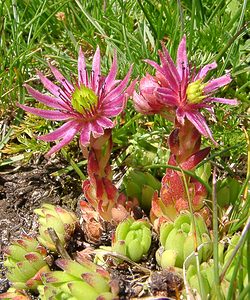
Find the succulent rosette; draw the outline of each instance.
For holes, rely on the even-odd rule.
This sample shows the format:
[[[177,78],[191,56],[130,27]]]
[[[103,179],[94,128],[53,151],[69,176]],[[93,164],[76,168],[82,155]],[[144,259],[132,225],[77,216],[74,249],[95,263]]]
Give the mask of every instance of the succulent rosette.
[[[31,300],[31,299],[26,293],[24,290],[17,290],[14,288],[9,288],[8,291],[0,295],[0,299],[9,300]]]
[[[66,247],[67,243],[70,239],[74,232],[77,222],[77,218],[75,214],[64,209],[60,207],[49,204],[43,204],[41,208],[33,210],[38,216],[39,230],[39,234],[37,238],[40,243],[44,246],[52,251],[56,251],[56,247],[49,234],[48,227],[54,229],[62,245],[62,246]]]
[[[141,219],[136,221],[131,218],[128,218],[122,222],[117,226],[114,237],[112,243],[112,250],[127,257],[136,262],[140,261],[143,256],[147,254],[150,248],[151,244],[151,235],[150,224],[145,220]]]
[[[182,211],[179,215],[174,222],[166,222],[161,225],[160,232],[160,241],[161,247],[157,250],[156,254],[156,258],[157,262],[162,268],[166,268],[172,266],[182,268],[185,260],[195,249],[195,239],[194,226],[193,228],[191,213],[187,211]],[[197,246],[203,244],[203,246],[198,253],[200,262],[206,261],[212,253],[212,245],[208,230],[204,220],[201,215],[195,212],[194,217],[196,226],[195,228],[196,232]],[[188,264],[195,263],[195,257],[189,259]]]
[[[242,247],[242,255],[239,250],[235,255],[231,263],[226,271],[225,276],[223,277],[220,285],[221,289],[221,293],[225,298],[228,298],[228,292],[230,283],[234,280],[234,286],[236,290],[236,295],[239,295],[239,288],[247,288],[248,283],[247,264],[248,255],[247,250],[247,242]],[[214,262],[212,258],[207,262],[201,263],[199,272],[202,279],[203,288],[207,296],[209,295],[213,297],[215,292],[214,281]],[[230,240],[227,249],[224,242],[219,242],[218,247],[218,254],[219,270],[222,270],[225,266],[235,250],[235,248],[239,241],[241,236],[239,234],[235,234]],[[189,265],[187,272],[187,279],[189,284],[191,288],[196,290],[200,295],[201,293],[197,272],[197,269],[195,265]],[[241,257],[240,264],[238,260],[240,255]],[[237,274],[233,273],[237,270]],[[236,276],[234,279],[234,275]]]
[[[100,50],[98,46],[93,58],[92,69],[89,75],[87,71],[84,54],[80,48],[78,60],[78,80],[74,82],[69,81],[53,66],[49,64],[51,70],[54,76],[60,85],[55,84],[47,78],[40,72],[37,73],[43,85],[53,96],[43,94],[26,84],[25,85],[29,94],[37,100],[54,110],[46,110],[30,107],[19,103],[18,106],[28,112],[44,118],[55,121],[66,121],[63,125],[51,133],[39,137],[37,138],[48,142],[60,140],[47,154],[48,157],[72,141],[76,134],[80,132],[80,144],[84,147],[88,146],[93,138],[98,138],[104,134],[105,129],[112,128],[114,124],[111,118],[120,114],[123,110],[128,96],[132,93],[135,82],[127,89],[127,86],[132,69],[132,66],[123,80],[116,80],[117,68],[117,63],[116,52],[110,71],[106,77],[101,75],[100,56]]]
[[[43,275],[44,286],[39,287],[40,297],[41,300],[65,299],[80,300],[84,299],[87,300],[112,300],[116,299],[118,288],[114,281],[112,283],[108,272],[99,266],[86,259],[81,259],[80,263],[72,260],[60,259],[56,261],[57,266],[64,271],[57,271],[49,272]]]
[[[143,172],[136,170],[130,170],[126,175],[123,181],[123,183],[125,187],[126,195],[132,199],[136,198],[139,202],[141,207],[145,212],[149,212],[151,207],[152,197],[155,191],[161,190],[160,189],[161,185],[159,181],[151,174],[148,172]]]
[[[212,259],[211,259],[207,262],[205,262],[201,263],[199,273],[200,271],[200,277],[202,281],[202,285],[203,289],[204,292],[207,297],[212,297],[213,300],[215,296],[216,297],[215,293],[214,280],[214,263]],[[195,265],[190,265],[187,271],[187,279],[190,286],[193,291],[195,290],[200,295],[201,295],[201,291],[198,277],[197,273],[197,269]],[[220,287],[220,294],[226,296],[229,286],[229,282],[225,279],[224,278],[221,282]]]
[[[45,260],[47,253],[46,249],[40,245],[36,239],[30,236],[24,235],[19,239],[17,239],[12,242],[12,244],[5,249],[5,257],[4,266],[8,269],[7,273],[7,277],[11,282],[15,289],[27,289],[36,290],[37,286],[42,283],[41,278],[42,273],[50,271],[48,266]]]
[[[248,283],[248,259],[249,254],[247,250],[247,243],[245,243],[243,247],[242,254],[242,256],[240,266],[240,270],[238,270],[238,272],[236,280],[238,282],[240,275],[243,279],[243,285],[246,287]],[[230,258],[234,251],[236,246],[237,245],[239,241],[241,236],[239,234],[235,234],[231,239],[229,243],[229,245],[226,252],[225,252],[223,265],[225,266],[225,265]],[[225,278],[230,282],[231,282],[235,268],[238,268],[236,264],[240,254],[240,251],[238,251],[232,261],[226,273]]]
[[[209,113],[213,113],[211,102],[215,102],[232,105],[237,105],[237,99],[229,99],[214,97],[214,93],[221,87],[225,86],[231,82],[231,78],[229,73],[220,77],[206,81],[206,77],[209,71],[215,69],[217,66],[216,62],[204,66],[198,71],[190,69],[187,56],[186,45],[186,37],[184,36],[181,41],[178,48],[176,66],[165,46],[162,43],[162,51],[159,51],[160,65],[151,60],[144,60],[149,64],[156,69],[156,74],[153,76],[148,74],[140,80],[139,93],[134,92],[133,99],[136,110],[143,114],[160,114],[171,121],[175,121],[180,126],[184,126],[185,120],[189,120],[200,133],[200,134],[210,138],[214,141],[211,132],[201,111],[203,109],[207,110]]]

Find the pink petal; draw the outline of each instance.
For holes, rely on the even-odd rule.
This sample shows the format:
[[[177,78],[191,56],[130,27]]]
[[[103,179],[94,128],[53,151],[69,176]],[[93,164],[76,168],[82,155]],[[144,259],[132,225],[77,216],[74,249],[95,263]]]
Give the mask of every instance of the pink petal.
[[[99,46],[98,46],[95,53],[93,59],[92,68],[92,72],[91,76],[92,78],[91,85],[92,83],[92,88],[96,93],[98,90],[98,82],[100,75],[100,50]]]
[[[78,59],[78,81],[79,87],[82,84],[86,86],[88,86],[88,76],[86,68],[85,58],[83,53],[81,47],[80,47]]]
[[[82,129],[80,136],[80,142],[83,146],[87,146],[89,144],[90,140],[90,125],[89,123],[85,123],[83,128]]]
[[[172,72],[168,62],[161,52],[159,50],[159,54],[161,61],[162,65],[163,73],[165,77],[165,80],[167,80],[169,86],[178,92],[179,88],[179,82],[173,72]]]
[[[210,64],[208,64],[201,69],[195,77],[194,80],[195,81],[199,79],[201,79],[205,78],[205,77],[210,70],[217,68],[217,64],[218,63],[214,62]]]
[[[38,91],[34,89],[30,86],[26,84],[24,84],[24,86],[27,90],[30,95],[37,100],[42,103],[52,108],[61,109],[67,109],[67,105],[59,98],[54,98],[50,96],[43,94]]]
[[[164,71],[162,67],[160,66],[154,61],[147,59],[144,60],[144,61],[153,67],[159,72],[162,74],[164,74]]]
[[[104,131],[102,127],[99,125],[98,125],[96,121],[94,121],[90,123],[90,127],[93,137],[96,138],[101,137],[99,136],[103,135]]]
[[[70,93],[74,90],[74,88],[70,82],[61,74],[59,70],[50,64],[49,65],[49,66],[56,79],[61,83],[66,90]]]
[[[109,98],[109,101],[113,100],[115,98],[120,94],[122,93],[126,86],[129,80],[129,78],[131,74],[132,70],[132,66],[131,66],[127,74],[124,79],[120,82],[118,86],[114,88],[111,92],[107,94],[103,100],[104,101],[108,100],[105,98]]]
[[[107,92],[109,92],[111,88],[115,85],[115,79],[117,72],[117,54],[115,49],[114,54],[114,56],[112,65],[110,71],[105,80],[106,87],[105,87]]]
[[[48,79],[39,71],[37,73],[41,81],[46,89],[50,91],[53,95],[59,98],[60,98],[62,94],[64,97],[68,99],[67,95],[62,90],[62,89],[53,83]]]
[[[177,68],[179,75],[181,79],[186,78],[189,72],[188,62],[186,50],[186,36],[184,35],[179,45],[177,53]]]
[[[77,127],[72,127],[67,131],[65,133],[63,138],[59,143],[52,147],[48,153],[45,155],[48,157],[52,155],[54,153],[58,151],[63,147],[71,142],[76,134],[79,130],[79,126]]]
[[[41,140],[49,142],[53,141],[58,140],[64,137],[66,132],[72,128],[77,128],[79,127],[79,123],[74,120],[70,120],[52,132],[48,134],[44,135],[38,137],[39,140]]]
[[[163,103],[167,105],[176,106],[178,106],[178,98],[176,96],[170,89],[166,88],[158,88],[157,87],[156,92],[158,96],[158,99]]]
[[[66,120],[72,117],[72,115],[68,113],[58,111],[46,110],[39,109],[31,107],[17,103],[17,106],[28,112],[42,117],[46,119],[53,120],[58,120],[58,121],[62,120]]]
[[[214,91],[221,87],[222,87],[230,83],[231,81],[231,79],[230,74],[227,74],[223,76],[210,81],[209,81],[204,89],[205,94],[206,93],[209,93]]]
[[[125,96],[123,95],[125,94],[120,94],[122,95],[119,95],[115,98],[110,99],[109,97],[105,98],[105,101],[100,101],[101,106],[105,108],[109,108],[110,106],[114,107],[112,106],[122,106],[124,101]]]
[[[237,99],[233,99],[219,98],[212,97],[207,99],[206,100],[206,101],[211,102],[215,102],[231,105],[237,105],[238,103]]]
[[[213,138],[212,133],[206,122],[205,118],[202,115],[202,114],[197,111],[189,111],[191,112],[186,112],[186,116],[189,121],[193,124],[200,133],[206,137],[210,137],[211,140],[217,145],[217,144]]]
[[[175,65],[164,44],[162,42],[162,46],[163,52],[165,57],[168,62],[169,67],[170,71],[175,78],[176,82],[180,82],[181,80],[181,79],[178,72],[176,67],[175,66]]]
[[[171,89],[170,88],[162,87],[158,87],[156,90],[159,94],[173,97],[177,100],[175,101],[178,102],[178,93],[177,93]]]
[[[150,106],[149,106],[147,101],[140,95],[135,92],[133,94],[133,100],[136,111],[137,111],[143,114],[151,113],[152,110]]]
[[[107,117],[113,117],[118,115],[123,111],[123,107],[109,107],[111,108],[107,108],[103,109],[103,114]]]
[[[97,124],[102,127],[105,128],[113,128],[114,124],[110,119],[104,116],[101,116],[103,117],[98,117],[100,118],[96,119]]]
[[[135,87],[135,86],[138,81],[138,76],[137,78],[133,80],[127,88],[126,91],[127,97],[131,97],[133,94]]]

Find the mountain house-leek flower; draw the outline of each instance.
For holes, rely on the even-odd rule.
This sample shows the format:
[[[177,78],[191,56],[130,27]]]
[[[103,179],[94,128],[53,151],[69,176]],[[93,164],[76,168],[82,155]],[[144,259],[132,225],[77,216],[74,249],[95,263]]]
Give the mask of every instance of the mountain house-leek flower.
[[[215,91],[231,82],[230,73],[215,79],[212,79],[206,82],[205,78],[208,72],[217,67],[216,61],[206,65],[197,72],[189,68],[186,50],[186,37],[184,36],[179,45],[177,53],[177,61],[175,65],[167,50],[162,43],[162,51],[159,51],[161,65],[151,60],[145,60],[149,65],[153,66],[156,70],[155,76],[148,74],[140,80],[139,93],[134,92],[133,98],[135,107],[137,111],[143,114],[153,114],[158,113],[173,122],[175,121],[183,126],[187,118],[201,134],[213,140],[212,133],[208,126],[204,117],[199,110],[204,109],[213,114],[211,102],[217,102],[232,105],[237,105],[237,99],[231,99],[219,98],[212,96]]]
[[[43,94],[26,84],[24,85],[30,95],[40,102],[54,110],[45,110],[31,107],[17,103],[18,106],[28,112],[47,119],[57,121],[66,121],[63,125],[51,133],[39,137],[37,138],[48,142],[60,140],[56,145],[51,148],[47,155],[50,156],[72,141],[76,134],[80,132],[80,143],[84,148],[90,144],[91,137],[97,138],[103,135],[106,128],[112,128],[115,124],[110,120],[122,112],[126,103],[127,98],[133,89],[133,83],[128,89],[127,86],[132,69],[132,66],[123,80],[116,80],[117,68],[117,59],[115,53],[112,65],[109,74],[105,77],[101,75],[100,58],[100,50],[98,46],[93,58],[92,69],[89,75],[87,71],[84,55],[80,48],[78,62],[78,81],[70,83],[56,68],[49,64],[51,70],[59,85],[56,85],[40,72],[37,73],[43,85],[53,96]]]

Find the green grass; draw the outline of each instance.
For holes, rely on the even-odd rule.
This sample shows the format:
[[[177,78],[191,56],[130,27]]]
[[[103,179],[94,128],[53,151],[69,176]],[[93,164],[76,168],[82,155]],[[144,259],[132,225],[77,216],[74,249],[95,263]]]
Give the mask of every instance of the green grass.
[[[165,43],[171,54],[175,59],[177,47],[184,33],[187,37],[188,54],[191,64],[197,67],[213,61],[218,62],[218,68],[211,75],[219,76],[229,69],[233,77],[233,82],[220,92],[222,97],[235,98],[240,100],[239,107],[227,107],[219,104],[216,108],[217,122],[209,121],[216,139],[220,144],[219,149],[213,149],[209,159],[212,164],[216,165],[220,176],[238,177],[245,188],[247,186],[246,171],[244,167],[247,155],[247,139],[243,129],[249,127],[250,55],[249,24],[250,15],[249,4],[246,0],[222,0],[218,1],[200,0],[126,0],[94,0],[90,1],[72,0],[0,0],[0,93],[1,105],[0,114],[5,118],[9,115],[11,124],[19,125],[24,122],[23,111],[16,108],[16,102],[25,103],[32,100],[27,94],[22,85],[27,82],[42,91],[42,85],[37,81],[36,68],[49,75],[46,60],[52,61],[66,74],[77,74],[76,66],[78,49],[81,45],[90,62],[97,44],[101,47],[103,72],[106,73],[110,67],[114,48],[118,51],[119,77],[124,76],[128,70],[130,65],[134,64],[133,77],[141,76],[153,70],[142,60],[146,58],[158,60],[157,54],[161,41]],[[138,164],[143,170],[142,153],[155,153],[152,171],[156,176],[163,176],[162,153],[156,150],[158,143],[166,147],[167,140],[162,138],[171,131],[171,124],[158,116],[152,117],[142,117],[135,112],[130,101],[123,121],[119,116],[118,123],[124,124],[114,130],[115,149],[119,156],[114,157],[118,166]],[[228,218],[232,223],[229,228],[230,235],[242,228],[249,212],[249,199],[242,200],[240,194]],[[19,153],[41,149],[41,145],[30,136],[20,136],[18,143],[23,144]],[[6,149],[6,145],[16,140],[18,133],[11,127],[6,131],[2,126],[0,149]],[[1,166],[13,163],[22,158],[18,152],[12,152],[12,159],[1,154]],[[38,132],[49,130],[55,124],[45,125]],[[243,216],[243,223],[238,224],[233,221]],[[250,292],[241,290],[241,299]],[[57,13],[64,12],[64,19],[60,20]],[[215,236],[219,235],[218,228],[214,228]],[[204,140],[204,145],[211,145],[210,141]],[[218,284],[218,265],[215,269]],[[152,121],[150,126],[144,125]],[[152,143],[156,148],[150,148]],[[229,293],[233,293],[232,286]],[[241,174],[238,168],[242,168]],[[45,153],[47,148],[43,147]]]

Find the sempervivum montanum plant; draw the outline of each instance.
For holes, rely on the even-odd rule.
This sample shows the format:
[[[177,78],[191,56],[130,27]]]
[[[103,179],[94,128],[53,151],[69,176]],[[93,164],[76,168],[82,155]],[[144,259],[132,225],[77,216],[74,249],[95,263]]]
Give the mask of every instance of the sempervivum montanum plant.
[[[128,218],[122,222],[117,226],[114,237],[112,243],[112,250],[127,257],[136,262],[140,261],[144,255],[147,255],[151,245],[151,235],[150,224],[145,220],[141,219],[136,221],[131,218]]]
[[[79,50],[78,65],[78,80],[74,82],[69,81],[53,66],[49,65],[52,72],[60,86],[56,85],[40,72],[37,73],[43,85],[53,96],[41,93],[28,85],[25,85],[30,95],[53,110],[46,110],[35,108],[20,104],[16,104],[26,111],[49,120],[60,121],[65,121],[67,122],[51,133],[38,137],[39,139],[50,142],[60,140],[47,154],[48,157],[72,141],[76,134],[80,132],[80,145],[84,147],[88,146],[91,142],[91,138],[98,138],[104,134],[105,129],[112,128],[115,124],[110,120],[122,112],[126,103],[127,97],[133,89],[133,84],[130,90],[126,90],[132,68],[131,67],[124,79],[120,81],[115,79],[117,72],[117,64],[116,53],[109,73],[106,77],[101,75],[100,58],[100,50],[98,46],[93,59],[92,69],[89,75],[86,68],[85,59],[81,49]]]
[[[108,272],[101,267],[96,265],[85,258],[78,255],[77,259],[78,262],[70,260],[60,259],[56,261],[57,266],[64,271],[56,271],[45,273],[43,276],[43,280],[44,286],[39,287],[40,297],[41,300],[67,299],[74,300],[112,300],[117,299],[118,287],[115,280],[112,282]]]
[[[52,228],[56,233],[59,239],[62,246],[66,247],[68,242],[72,236],[75,230],[77,222],[77,218],[75,214],[64,209],[60,207],[49,204],[43,204],[41,208],[33,210],[38,216],[39,230],[39,234],[37,238],[40,243],[44,246],[52,251],[56,251],[56,247],[49,234],[48,228]]]
[[[215,62],[207,65],[197,72],[189,67],[186,50],[186,37],[184,36],[178,48],[176,66],[173,61],[164,45],[162,43],[162,51],[159,51],[160,61],[160,65],[155,62],[150,60],[145,61],[155,68],[156,72],[154,76],[148,74],[140,81],[139,94],[134,92],[133,97],[136,110],[144,114],[160,114],[165,118],[173,122],[175,127],[169,137],[169,144],[171,155],[168,164],[173,166],[184,165],[192,158],[201,156],[202,150],[200,150],[201,139],[201,135],[208,137],[216,144],[212,136],[212,134],[201,111],[204,109],[213,114],[211,103],[216,102],[234,105],[238,104],[235,99],[225,99],[212,96],[219,88],[224,86],[231,82],[230,74],[228,73],[221,77],[205,81],[206,76],[210,70],[214,69],[218,66]],[[183,208],[188,207],[187,198],[183,189],[184,185],[180,174],[173,170],[167,170],[162,183],[163,190],[161,192],[161,196],[163,192],[166,196],[164,201],[155,194],[153,199],[151,215],[159,217],[165,209],[169,217],[169,206],[175,206],[176,202],[178,207],[174,207],[173,213],[175,214]],[[190,195],[194,209],[200,207],[206,194],[204,187],[197,181],[193,180],[191,177],[186,179],[192,183]],[[176,192],[174,181],[177,181],[177,198],[172,196],[172,192]]]
[[[37,286],[41,284],[41,275],[42,273],[50,271],[48,266],[45,260],[47,253],[46,249],[40,245],[36,239],[30,236],[24,235],[18,239],[13,241],[12,244],[5,249],[5,257],[4,266],[8,269],[7,273],[7,277],[11,282],[13,287],[17,289],[25,289],[36,290]]]
[[[194,213],[195,227],[195,231],[192,222],[191,212],[186,211],[182,211],[174,222],[166,222],[161,225],[160,230],[160,239],[161,247],[157,250],[156,255],[156,259],[158,263],[162,268],[166,268],[172,266],[182,268],[185,260],[195,249],[195,238],[197,242],[197,247],[203,243],[203,247],[199,250],[198,255],[200,262],[206,261],[212,253],[212,245],[208,230],[204,220],[198,213]],[[189,259],[188,263],[195,263],[195,257]]]
[[[210,137],[214,142],[211,131],[207,125],[206,121],[200,110],[204,109],[211,113],[213,113],[211,103],[216,102],[233,105],[237,104],[236,99],[225,99],[212,96],[218,89],[230,83],[231,79],[229,73],[223,76],[206,82],[205,79],[209,71],[215,69],[217,66],[216,62],[206,65],[197,72],[190,69],[187,57],[186,46],[186,37],[184,36],[181,41],[178,48],[176,66],[174,63],[167,50],[162,43],[162,51],[159,51],[161,66],[155,62],[150,60],[145,61],[155,68],[156,72],[155,76],[147,74],[140,82],[140,94],[135,92],[133,97],[136,110],[144,114],[153,114],[158,113],[180,126],[184,125],[187,118],[199,132],[206,137]]]

